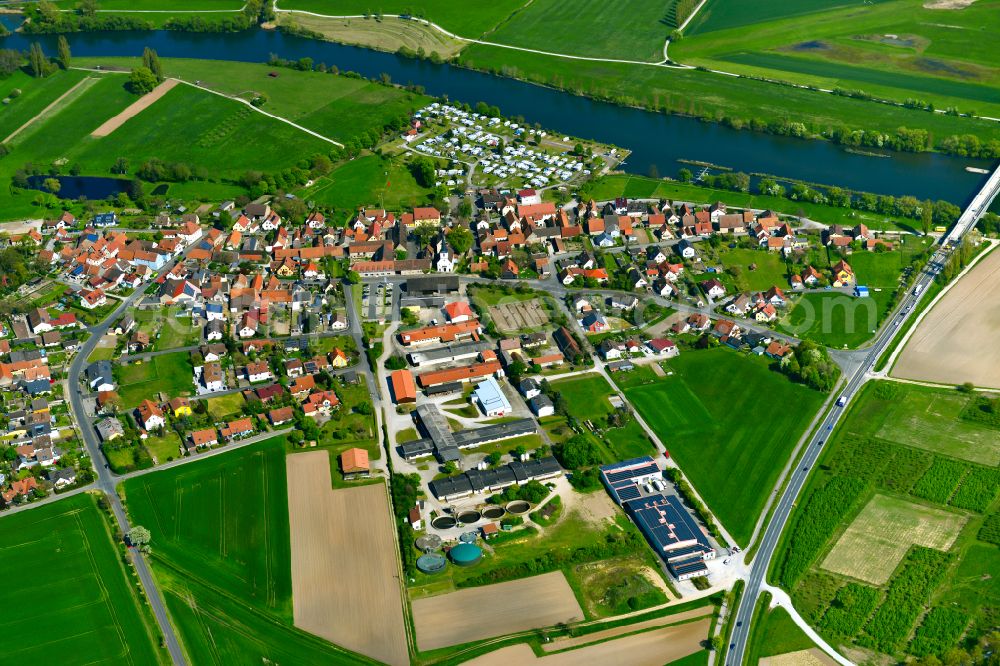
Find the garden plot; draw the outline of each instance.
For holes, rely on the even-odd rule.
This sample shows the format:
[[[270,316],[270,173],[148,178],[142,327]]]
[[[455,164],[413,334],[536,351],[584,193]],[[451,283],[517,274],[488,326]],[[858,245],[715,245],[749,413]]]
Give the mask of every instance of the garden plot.
[[[540,328],[549,322],[547,313],[538,299],[496,305],[489,308],[489,313],[500,333],[509,333]]]
[[[911,546],[918,545],[944,551],[949,549],[967,520],[963,515],[950,511],[928,507],[885,495],[875,495],[861,511],[834,546],[821,565],[823,569],[877,585],[886,583]]]

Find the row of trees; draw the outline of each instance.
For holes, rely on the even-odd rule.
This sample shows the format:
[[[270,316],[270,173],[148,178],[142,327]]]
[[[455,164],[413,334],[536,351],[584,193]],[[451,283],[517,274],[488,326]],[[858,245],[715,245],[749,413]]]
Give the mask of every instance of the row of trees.
[[[156,26],[152,21],[121,13],[99,13],[99,4],[94,0],[83,0],[78,4],[75,12],[63,12],[50,0],[41,0],[33,5],[27,5],[24,10],[28,18],[21,28],[22,32],[29,34],[41,34],[104,31],[136,31],[153,30]]]

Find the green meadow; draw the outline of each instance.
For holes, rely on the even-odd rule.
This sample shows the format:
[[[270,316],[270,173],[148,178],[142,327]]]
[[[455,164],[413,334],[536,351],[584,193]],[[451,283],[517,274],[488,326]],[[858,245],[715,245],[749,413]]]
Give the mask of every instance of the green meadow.
[[[122,566],[120,546],[113,543],[107,520],[100,512],[93,497],[88,494],[81,494],[0,519],[0,552],[9,575],[0,590],[0,601],[8,610],[0,621],[4,637],[4,661],[11,663],[51,663],[55,660],[62,664],[126,663],[137,664],[169,663],[169,657],[155,646],[160,642],[146,622],[149,613],[141,608],[133,574]]]
[[[613,2],[598,0],[533,0],[488,36],[490,42],[571,55],[655,62],[663,61],[663,43],[672,27],[668,24],[666,3],[661,0],[620,0]]]
[[[791,382],[784,376],[769,369],[765,360],[740,354],[727,348],[699,351],[687,351],[665,363],[663,367],[674,374],[647,384],[626,388],[625,393],[631,403],[658,436],[711,510],[739,543],[746,544],[768,497],[798,440],[823,401],[822,394]]]
[[[143,399],[152,398],[158,393],[164,393],[171,398],[191,394],[193,389],[193,370],[188,352],[178,352],[154,357],[148,361],[121,366],[118,380],[119,386],[118,390],[124,409],[134,409]]]
[[[364,0],[286,0],[280,4],[282,9],[298,10],[334,16],[360,16],[370,13],[409,14],[429,20],[462,37],[475,38],[489,31],[525,5],[525,0],[499,0],[492,2],[481,0],[424,0],[417,4],[398,0],[373,4]]]
[[[743,0],[711,0],[690,27],[691,36],[671,45],[671,57],[684,63],[829,88],[860,89],[876,96],[901,101],[912,98],[934,103],[939,108],[956,105],[961,111],[996,116],[1000,106],[1000,72],[990,37],[1000,26],[1000,1],[981,0],[961,9],[928,9],[922,0],[894,0],[860,5],[835,1],[802,2],[779,14]]]

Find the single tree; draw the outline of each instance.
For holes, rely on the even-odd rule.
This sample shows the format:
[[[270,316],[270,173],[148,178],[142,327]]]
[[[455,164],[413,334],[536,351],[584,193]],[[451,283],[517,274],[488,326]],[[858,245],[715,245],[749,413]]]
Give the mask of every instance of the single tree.
[[[46,190],[54,194],[58,194],[61,188],[61,182],[56,178],[47,178],[43,181],[43,185]]]
[[[99,8],[97,0],[81,0],[76,6],[78,13],[84,16],[94,16]]]
[[[921,206],[921,220],[922,230],[925,235],[930,232],[933,219],[933,212],[934,214],[933,203],[929,200],[925,200]]]
[[[69,68],[71,64],[71,52],[69,44],[64,35],[59,35],[57,47],[59,64],[64,70]]]
[[[142,66],[132,69],[127,86],[130,91],[138,95],[143,95],[148,93],[154,89],[157,84],[157,79],[153,72],[146,66]]]
[[[48,59],[41,46],[38,42],[33,42],[29,50],[29,66],[32,76],[37,77],[44,77],[48,72]]]
[[[149,47],[145,47],[143,54],[143,66],[150,70],[155,77],[157,82],[162,82],[164,78],[162,67],[157,52]]]
[[[457,255],[463,255],[471,248],[474,239],[470,230],[464,226],[456,226],[448,233],[447,238],[448,242],[454,250]]]
[[[137,525],[130,529],[127,534],[127,539],[131,545],[141,548],[149,544],[151,540],[151,533],[147,528]]]

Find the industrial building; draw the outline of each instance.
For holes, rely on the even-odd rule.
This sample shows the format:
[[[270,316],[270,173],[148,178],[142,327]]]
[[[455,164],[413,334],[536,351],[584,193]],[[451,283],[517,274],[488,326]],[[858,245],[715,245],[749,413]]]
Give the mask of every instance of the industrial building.
[[[653,482],[662,482],[663,477],[662,472],[656,464],[652,457],[644,456],[600,467],[600,473],[601,479],[609,493],[618,505],[622,505],[629,500],[638,499],[641,495],[640,486],[649,484]]]
[[[646,456],[600,467],[600,475],[603,483],[615,502],[622,506],[666,565],[671,574],[680,581],[709,574],[705,561],[715,557],[715,551],[707,537],[677,496],[663,494],[665,488],[662,472],[651,457]]]
[[[562,469],[552,456],[528,461],[514,461],[504,466],[495,469],[481,470],[471,470],[459,475],[430,482],[430,489],[439,500],[450,501],[477,494],[501,491],[509,486],[522,484],[534,480],[542,480],[556,477],[562,474]]]
[[[715,557],[715,550],[710,544],[705,534],[697,525],[678,497],[655,494],[626,502],[625,509],[656,552],[665,562],[669,571],[680,581],[709,574],[705,561]]]

